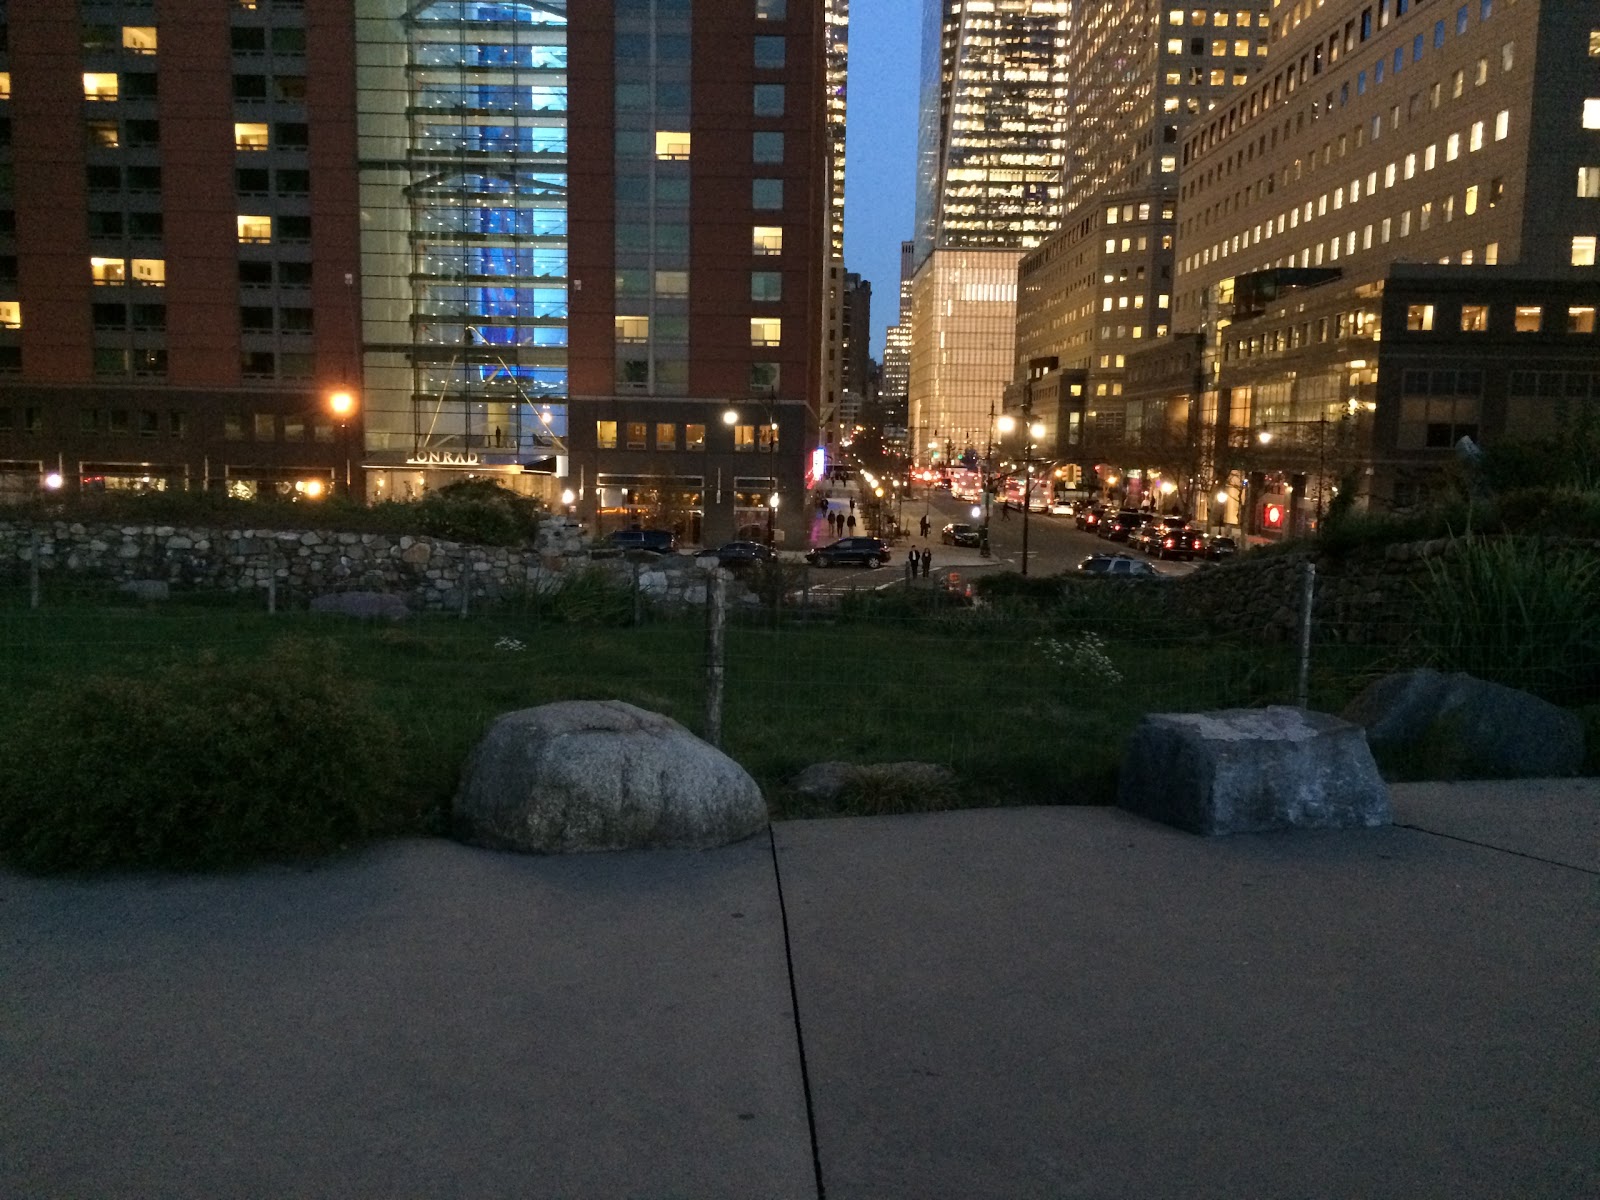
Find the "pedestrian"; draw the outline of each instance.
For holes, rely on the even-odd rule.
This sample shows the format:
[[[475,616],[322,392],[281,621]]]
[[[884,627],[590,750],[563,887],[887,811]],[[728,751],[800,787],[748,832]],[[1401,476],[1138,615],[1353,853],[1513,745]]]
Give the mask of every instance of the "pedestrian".
[[[846,518],[846,522],[849,533],[853,536],[856,526],[856,519],[853,513]]]
[[[905,580],[908,585],[916,578],[918,571],[918,551],[913,547],[908,553],[904,568]]]
[[[856,504],[855,500],[853,497],[849,499],[849,511],[852,515],[855,510]]]
[[[837,536],[841,532],[840,527],[840,518],[839,514],[830,510],[828,517],[830,528],[830,532],[833,536]]]
[[[921,576],[925,579],[929,577],[932,559],[932,553],[930,548],[924,547],[920,553],[920,560]]]
[[[929,535],[930,527],[930,522],[927,515],[923,515],[920,520],[920,535],[922,539],[926,540]]]

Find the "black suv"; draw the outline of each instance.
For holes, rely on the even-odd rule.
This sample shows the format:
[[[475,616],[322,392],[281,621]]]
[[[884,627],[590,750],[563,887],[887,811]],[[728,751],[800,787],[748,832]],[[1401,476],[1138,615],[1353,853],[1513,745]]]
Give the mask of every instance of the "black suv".
[[[618,549],[627,550],[639,549],[664,554],[673,553],[677,548],[677,542],[674,533],[668,530],[635,528],[615,531],[609,535],[609,543]]]
[[[875,567],[886,563],[892,554],[884,540],[872,537],[848,537],[810,551],[806,555],[806,560],[814,566],[825,567],[853,564],[863,567]]]
[[[1103,516],[1096,530],[1096,536],[1114,541],[1127,541],[1132,533],[1142,525],[1148,514],[1132,510],[1120,510],[1114,516],[1109,514]]]

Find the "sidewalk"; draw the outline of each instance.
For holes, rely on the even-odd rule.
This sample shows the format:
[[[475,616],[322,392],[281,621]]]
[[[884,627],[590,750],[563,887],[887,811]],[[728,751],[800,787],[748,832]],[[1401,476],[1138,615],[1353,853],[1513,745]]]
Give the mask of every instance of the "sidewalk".
[[[1396,826],[1373,831],[1199,839],[1105,808],[1038,808],[778,824],[773,834],[718,851],[534,859],[421,841],[388,844],[333,866],[227,876],[44,882],[1,874],[0,1194],[17,1196],[816,1197],[819,1165],[828,1200],[975,1198],[1573,1197],[1600,1194],[1600,1017],[1594,965],[1600,938],[1600,781],[1395,786]]]

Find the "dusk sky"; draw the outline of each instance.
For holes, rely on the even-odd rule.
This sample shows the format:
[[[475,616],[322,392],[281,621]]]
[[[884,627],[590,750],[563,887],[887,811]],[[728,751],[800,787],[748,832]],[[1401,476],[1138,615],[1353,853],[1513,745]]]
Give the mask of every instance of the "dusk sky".
[[[882,360],[885,329],[897,321],[900,243],[913,235],[918,78],[922,0],[853,0],[850,13],[846,167],[845,265],[873,284],[871,355]]]

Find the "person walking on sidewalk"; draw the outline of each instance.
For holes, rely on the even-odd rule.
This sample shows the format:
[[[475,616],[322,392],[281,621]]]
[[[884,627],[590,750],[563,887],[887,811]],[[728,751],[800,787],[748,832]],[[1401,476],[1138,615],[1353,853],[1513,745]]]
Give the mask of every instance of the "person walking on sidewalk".
[[[929,535],[930,527],[930,521],[925,513],[920,520],[920,535],[922,539],[926,540]]]
[[[932,559],[932,554],[931,549],[924,547],[920,553],[920,562],[921,576],[925,579],[929,577]]]
[[[853,513],[846,518],[846,525],[849,532],[852,536],[854,534],[856,526],[856,519]]]
[[[916,577],[918,572],[918,552],[915,548],[911,548],[908,553],[904,569],[905,580],[908,587]]]

